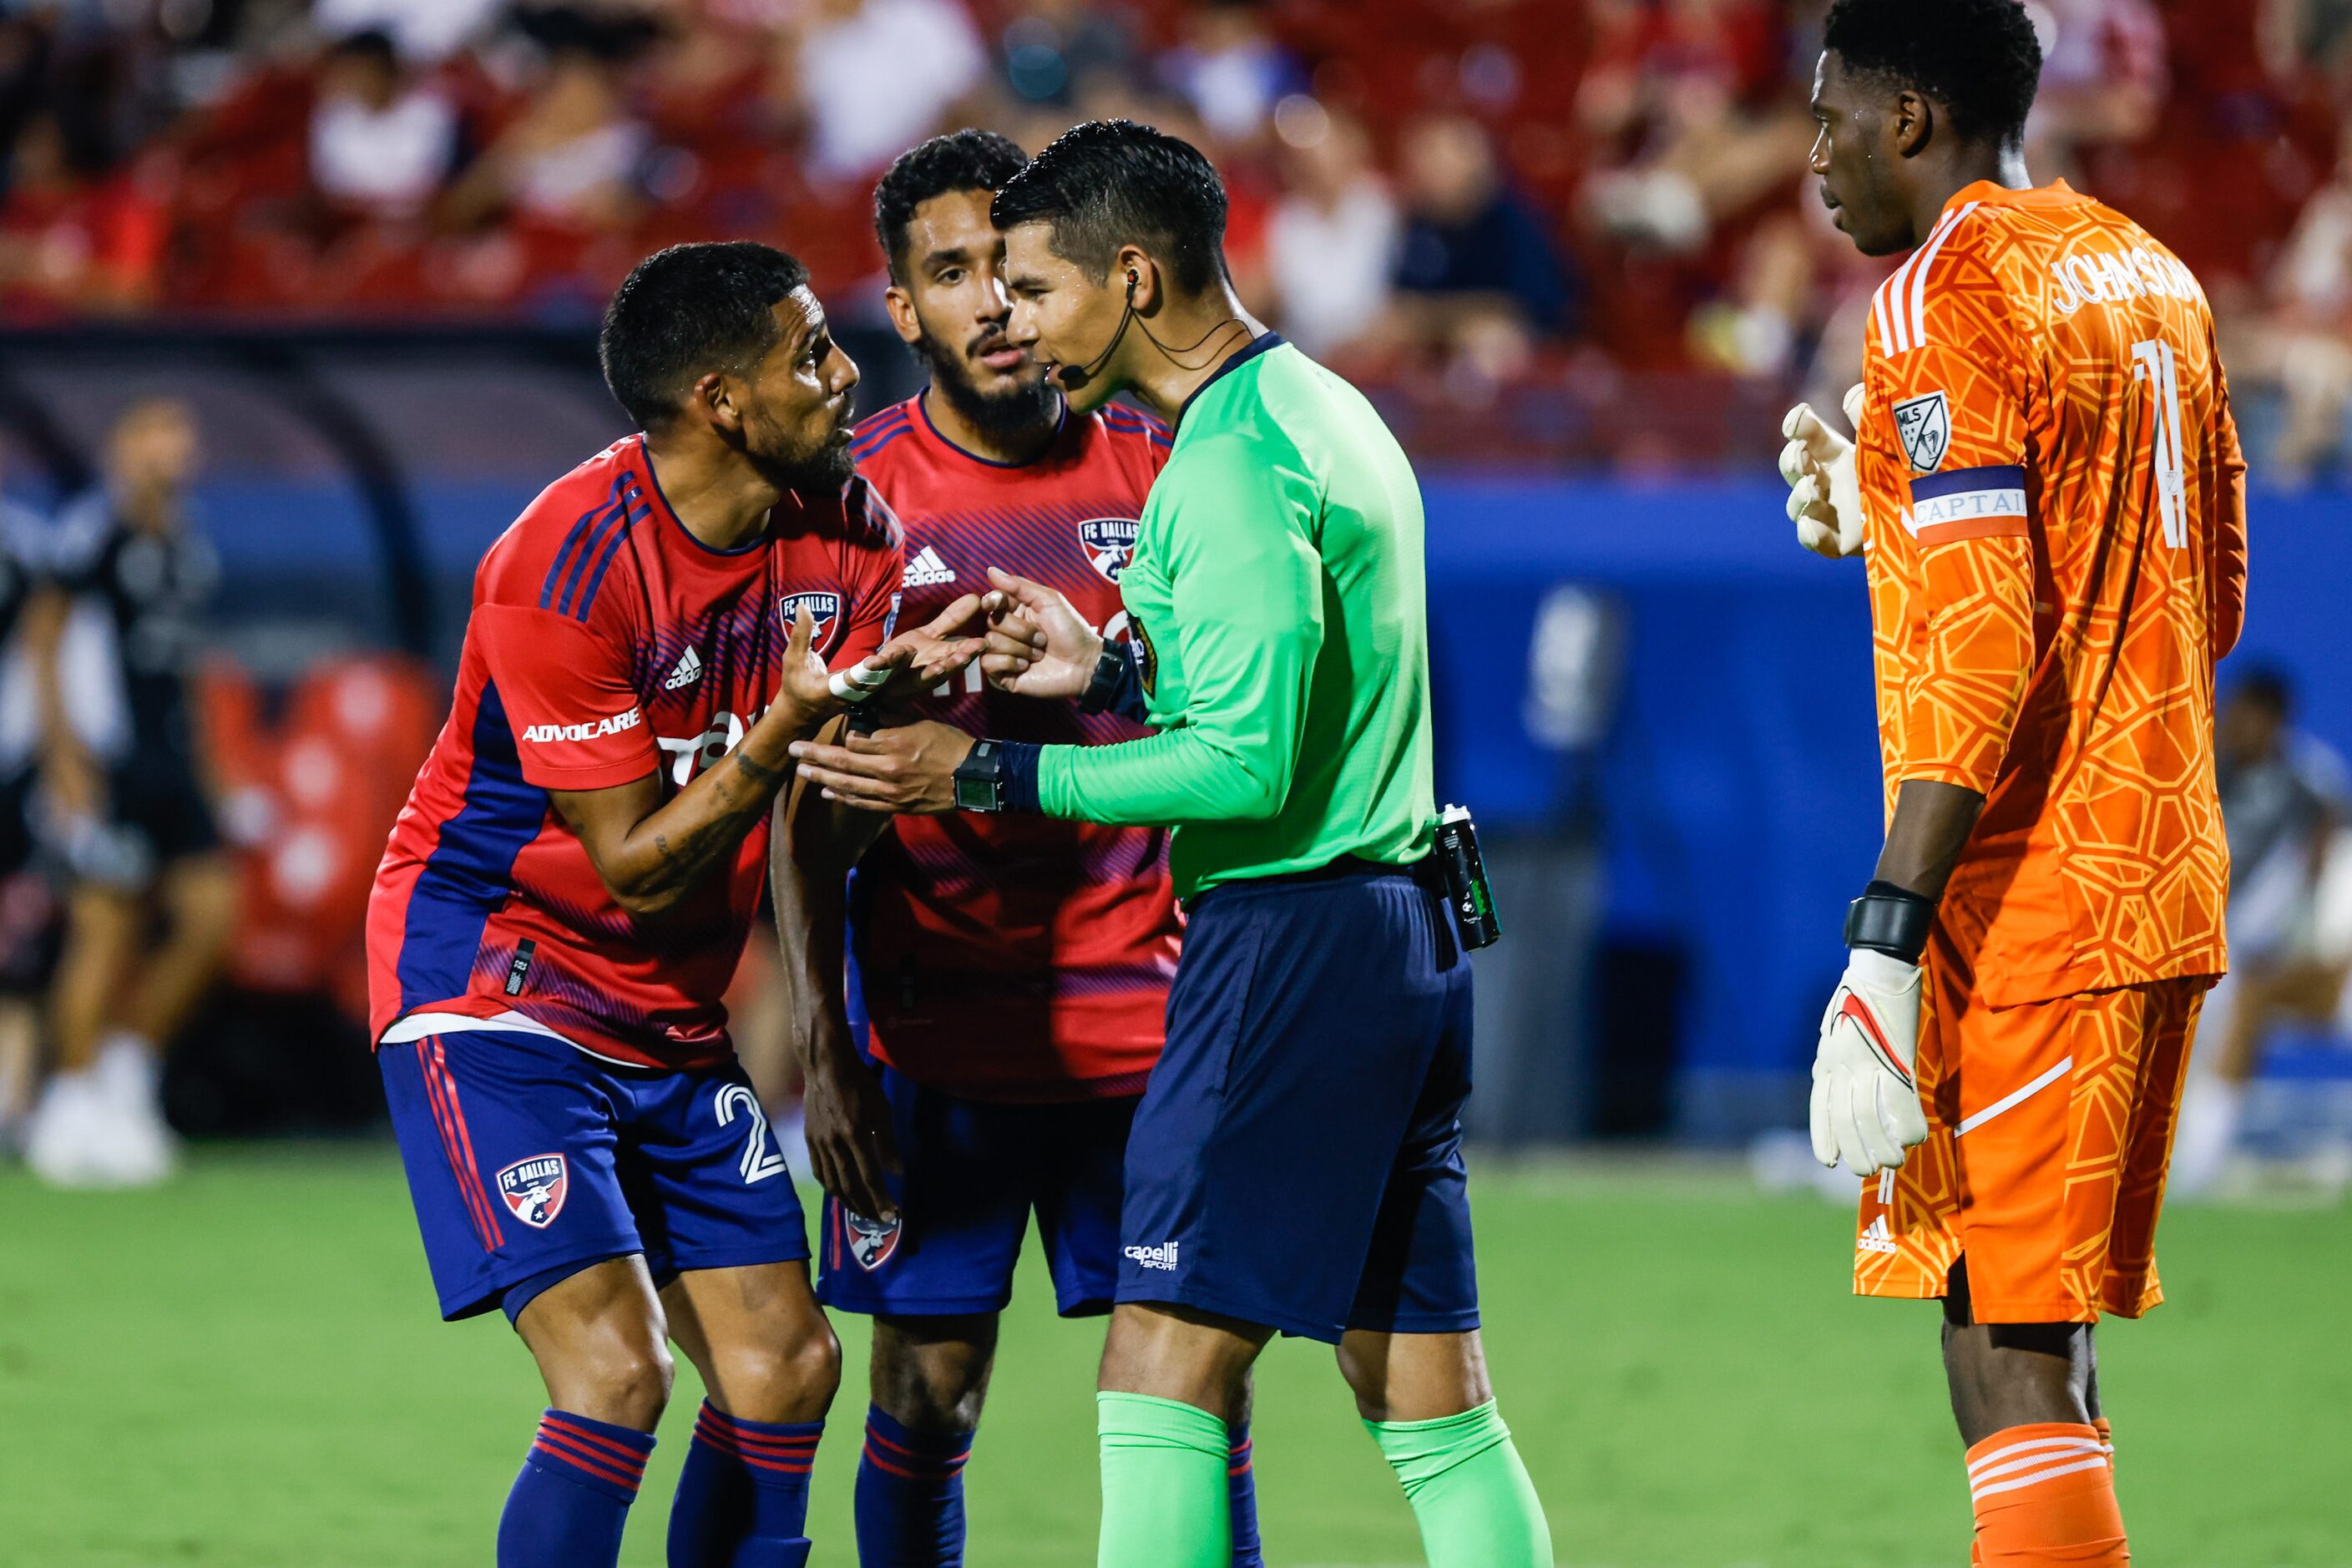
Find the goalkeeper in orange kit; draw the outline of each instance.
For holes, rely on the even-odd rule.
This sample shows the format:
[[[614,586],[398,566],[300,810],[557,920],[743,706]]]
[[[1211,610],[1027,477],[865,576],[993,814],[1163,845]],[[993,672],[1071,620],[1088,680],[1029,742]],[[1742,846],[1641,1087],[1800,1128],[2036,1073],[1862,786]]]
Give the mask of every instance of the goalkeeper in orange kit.
[[[2186,268],[2136,223],[2060,183],[2034,187],[2021,150],[2042,54],[2017,0],[1838,0],[1829,13],[1811,106],[1820,128],[1810,163],[1838,225],[1866,255],[1912,254],[1874,297],[1850,445],[1804,406],[1790,412],[1782,464],[1801,542],[1824,554],[1866,553],[1889,826],[1875,874],[1845,921],[1851,963],[1825,1014],[1812,1081],[1814,1151],[1864,1176],[1855,1268],[1859,1293],[1944,1300],[1943,1354],[1977,1513],[1975,1562],[2011,1565],[2127,1562],[2094,1361],[2092,1327],[2104,1312],[2134,1318],[2161,1300],[2152,1245],[2187,1052],[2203,994],[2226,965],[2221,917],[2229,874],[2211,751],[2213,664],[2237,639],[2244,595],[2243,469],[2204,293]]]

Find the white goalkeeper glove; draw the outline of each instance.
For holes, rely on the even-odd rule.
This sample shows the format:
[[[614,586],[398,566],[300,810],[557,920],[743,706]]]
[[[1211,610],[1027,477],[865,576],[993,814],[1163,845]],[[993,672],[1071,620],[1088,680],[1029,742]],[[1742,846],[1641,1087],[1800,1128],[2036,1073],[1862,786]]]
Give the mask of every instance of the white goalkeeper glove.
[[[1810,1117],[1812,1151],[1825,1167],[1843,1163],[1862,1177],[1905,1163],[1905,1151],[1925,1141],[1929,1131],[1914,1078],[1921,991],[1920,967],[1874,949],[1856,948],[1824,1015],[1812,1074]]]
[[[1853,441],[1828,427],[1808,404],[1800,403],[1784,416],[1783,434],[1789,439],[1779,458],[1780,471],[1790,489],[1786,507],[1803,548],[1834,560],[1860,552],[1864,543],[1864,521]],[[1843,404],[1850,426],[1858,432],[1864,401],[1864,386],[1857,383],[1846,395]]]

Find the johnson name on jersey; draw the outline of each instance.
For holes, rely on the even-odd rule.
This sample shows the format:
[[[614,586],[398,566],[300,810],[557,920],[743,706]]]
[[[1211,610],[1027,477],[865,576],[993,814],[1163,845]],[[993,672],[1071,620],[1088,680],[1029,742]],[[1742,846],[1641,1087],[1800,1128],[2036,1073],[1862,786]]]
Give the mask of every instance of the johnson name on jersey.
[[[1855,453],[1864,508],[1887,806],[1904,781],[1941,781],[1986,794],[1987,803],[1938,917],[1980,993],[1996,1006],[2221,969],[2228,868],[2210,751],[2214,665],[2237,638],[2245,589],[2243,468],[2206,300],[2189,271],[2135,222],[2060,183],[2028,191],[1978,183],[1955,195],[1928,239],[1875,293],[1866,334],[1865,403]]]

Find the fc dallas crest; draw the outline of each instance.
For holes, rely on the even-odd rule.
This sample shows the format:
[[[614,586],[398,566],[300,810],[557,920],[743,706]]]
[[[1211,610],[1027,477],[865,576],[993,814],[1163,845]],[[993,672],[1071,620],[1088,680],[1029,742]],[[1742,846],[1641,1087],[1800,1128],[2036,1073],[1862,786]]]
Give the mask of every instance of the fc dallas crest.
[[[860,1267],[868,1271],[877,1268],[894,1255],[903,1234],[903,1221],[895,1219],[887,1223],[871,1220],[850,1210],[845,1205],[836,1206],[845,1229],[849,1251]]]
[[[545,1229],[560,1214],[568,1192],[568,1167],[564,1154],[551,1153],[530,1157],[504,1167],[497,1173],[497,1183],[504,1202],[516,1217],[534,1228]]]
[[[800,612],[805,606],[814,622],[812,647],[821,651],[826,647],[841,611],[841,596],[831,591],[801,591],[783,595],[779,599],[778,613],[781,627],[788,637]]]
[[[1083,546],[1092,566],[1108,581],[1117,584],[1132,553],[1139,531],[1139,520],[1106,516],[1084,520],[1077,524]]]

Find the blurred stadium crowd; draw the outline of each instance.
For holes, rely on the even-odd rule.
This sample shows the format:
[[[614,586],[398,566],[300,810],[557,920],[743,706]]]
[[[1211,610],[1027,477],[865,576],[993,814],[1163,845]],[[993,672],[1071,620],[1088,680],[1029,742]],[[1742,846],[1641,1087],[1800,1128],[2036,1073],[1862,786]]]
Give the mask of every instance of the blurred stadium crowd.
[[[1235,279],[1251,307],[1368,389],[1428,472],[1433,532],[1465,552],[1433,584],[1436,622],[1531,641],[1529,699],[1439,674],[1456,775],[1523,838],[1525,896],[1558,940],[1492,985],[1503,1034],[1544,1043],[1478,1135],[1506,1141],[1665,1128],[1669,1076],[1705,1068],[1730,1087],[1675,1125],[1719,1137],[1773,1116],[1750,1068],[1790,1082],[1775,1019],[1700,1012],[1683,1033],[1737,1044],[1720,1061],[1676,1062],[1648,1020],[1615,1022],[1609,984],[1692,998],[1775,958],[1692,915],[1745,876],[1826,861],[1817,811],[1727,826],[1712,804],[1719,781],[1832,753],[1844,732],[1737,679],[1739,658],[1853,631],[1849,591],[1761,571],[1748,548],[1787,555],[1785,524],[1701,486],[1661,510],[1654,475],[1769,478],[1792,397],[1833,406],[1859,363],[1865,300],[1889,264],[1854,257],[1805,175],[1808,84],[1824,0],[0,0],[0,1145],[40,1095],[37,1061],[82,1073],[94,1121],[131,1127],[89,1180],[169,1166],[157,1097],[184,1132],[363,1123],[379,1107],[362,1034],[361,922],[383,836],[446,708],[448,641],[482,545],[539,484],[618,429],[590,359],[541,355],[552,338],[583,349],[611,288],[648,250],[688,238],[761,237],[801,255],[880,389],[892,373],[870,192],[892,157],[939,128],[977,122],[1035,149],[1078,119],[1127,114],[1198,141],[1228,175]],[[2029,163],[2131,211],[2189,262],[2211,295],[2259,485],[2342,483],[2352,408],[2352,0],[2032,0],[2047,55]],[[2273,1029],[2352,1027],[2352,784],[2339,759],[2347,689],[2326,626],[2332,495],[2270,499],[2286,565],[2261,603],[2272,670],[2243,679],[2224,736],[2227,811],[2240,864],[2266,866],[2240,990],[2183,1167],[2216,1169]],[[784,1039],[759,941],[735,998],[747,1042]],[[1635,503],[1660,564],[1591,548]],[[1600,1037],[1591,1084],[1556,1082],[1588,1014]],[[1563,991],[1605,918],[1634,934]],[[164,792],[133,788],[156,736],[175,750]],[[2331,1114],[2352,1128],[2352,1071],[2330,1057]],[[1696,685],[1716,692],[1718,737],[1690,712]],[[404,577],[386,518],[422,539]],[[147,700],[127,697],[140,650],[152,656]]]
[[[869,183],[897,152],[937,128],[981,122],[1034,147],[1076,119],[1121,113],[1163,125],[1209,147],[1234,187],[1232,255],[1245,298],[1307,349],[1373,384],[1420,450],[1647,468],[1753,459],[1789,387],[1839,384],[1859,355],[1861,302],[1880,273],[1833,233],[1804,175],[1807,86],[1823,0],[35,0],[0,19],[0,320],[160,312],[317,317],[585,318],[636,258],[670,240],[731,236],[776,240],[807,259],[830,299],[872,311]],[[2352,82],[2352,8],[2336,0],[2034,0],[2048,58],[2030,156],[2038,178],[2062,176],[2137,214],[2198,271],[2216,301],[2252,445],[2273,479],[2322,475],[2340,459],[2352,387],[2352,142],[2336,145]]]

